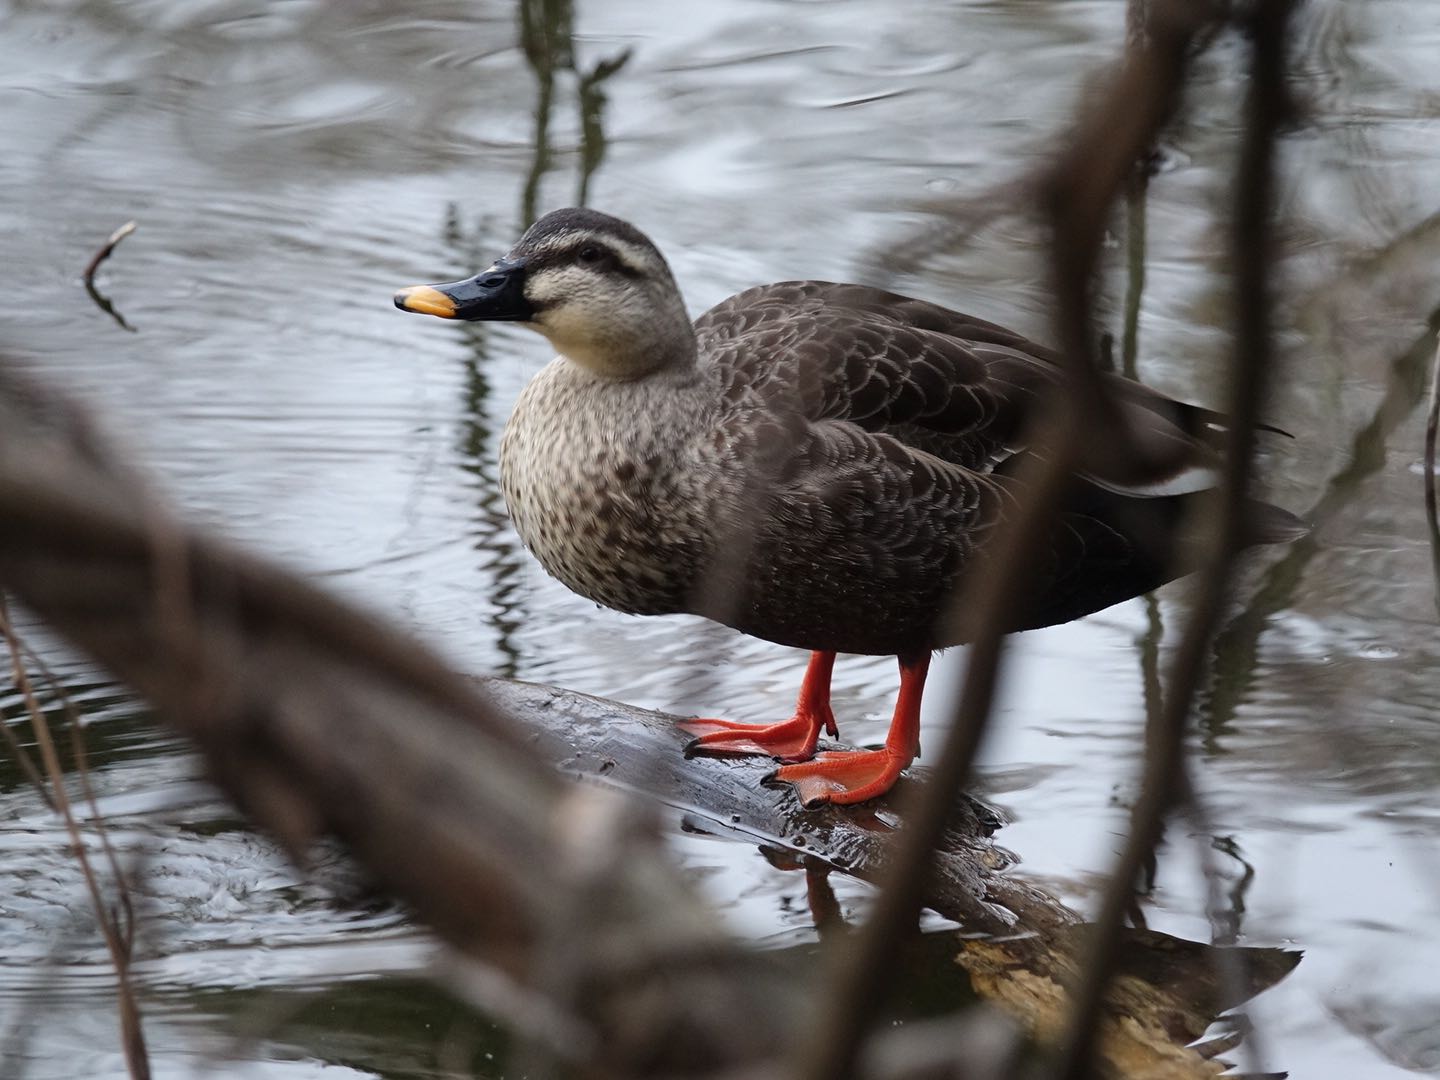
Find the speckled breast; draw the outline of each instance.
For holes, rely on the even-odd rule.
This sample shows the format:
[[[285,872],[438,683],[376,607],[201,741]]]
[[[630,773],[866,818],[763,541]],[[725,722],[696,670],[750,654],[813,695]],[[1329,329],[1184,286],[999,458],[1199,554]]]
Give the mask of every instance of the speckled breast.
[[[593,377],[560,358],[543,369],[525,388],[506,427],[500,447],[501,487],[517,533],[546,571],[579,594],[611,608],[641,615],[685,611],[691,586],[706,556],[704,494],[685,465],[701,411],[675,399],[672,387],[661,410],[655,395],[642,382],[622,383]]]

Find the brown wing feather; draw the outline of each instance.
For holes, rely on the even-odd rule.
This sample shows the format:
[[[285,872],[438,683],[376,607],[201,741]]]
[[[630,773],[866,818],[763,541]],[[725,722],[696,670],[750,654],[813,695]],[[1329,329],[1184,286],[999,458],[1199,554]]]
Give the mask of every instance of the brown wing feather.
[[[1003,459],[1023,451],[1024,425],[1035,397],[1062,376],[1053,352],[1003,328],[931,304],[860,286],[790,281],[738,293],[696,321],[701,350],[725,394],[717,429],[717,452],[743,462],[760,500],[735,516],[756,523],[752,556],[726,595],[745,598],[716,617],[752,634],[795,645],[850,652],[915,652],[967,640],[973,631],[948,604],[973,554],[1018,494]],[[1014,608],[1009,630],[1066,622],[1158,586],[1186,568],[1172,557],[1171,541],[1191,496],[1137,497],[1101,479],[1076,486],[1033,573],[1031,595]],[[1219,418],[1117,378],[1120,405],[1155,439],[1180,440],[1204,459],[1203,432]]]
[[[760,286],[732,296],[696,321],[702,353],[713,356],[732,395],[752,394],[815,422],[849,422],[873,433],[886,433],[911,446],[970,469],[987,469],[1022,448],[1037,399],[1064,377],[1053,351],[1003,327],[930,303],[864,286],[805,281]],[[1215,461],[1213,448],[1224,429],[1221,415],[1173,400],[1130,380],[1106,377],[1121,411],[1148,449],[1146,461],[1125,461],[1127,473],[1094,477],[1100,483],[1121,491],[1162,490],[1187,470],[1209,471]]]

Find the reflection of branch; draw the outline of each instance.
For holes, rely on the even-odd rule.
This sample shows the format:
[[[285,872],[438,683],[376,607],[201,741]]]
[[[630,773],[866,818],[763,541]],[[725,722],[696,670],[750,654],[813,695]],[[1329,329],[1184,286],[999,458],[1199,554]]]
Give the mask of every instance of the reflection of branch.
[[[1236,337],[1221,508],[1211,536],[1213,557],[1201,572],[1195,602],[1173,662],[1161,727],[1147,750],[1143,781],[1126,844],[1108,887],[1095,931],[1091,957],[1076,991],[1075,1008],[1055,1075],[1067,1080],[1080,1080],[1089,1075],[1102,1003],[1115,966],[1122,919],[1139,872],[1158,842],[1165,818],[1185,790],[1184,739],[1192,702],[1205,668],[1209,642],[1219,622],[1245,525],[1245,504],[1252,474],[1255,433],[1267,387],[1272,349],[1270,271],[1273,258],[1274,143],[1289,106],[1284,83],[1284,47],[1292,0],[1261,0],[1246,19],[1252,35],[1252,60],[1245,128],[1238,167],[1235,215],[1231,235],[1232,268],[1235,278]]]
[[[112,253],[118,244],[136,230],[137,224],[131,220],[115,230],[91,259],[82,273],[82,281],[88,294],[94,302],[123,328],[131,332],[135,331],[114,308],[110,300],[100,293],[94,283],[94,277],[99,267]]]
[[[1325,524],[1357,495],[1363,480],[1379,471],[1385,462],[1389,437],[1424,395],[1428,362],[1432,356],[1431,343],[1440,328],[1440,309],[1434,310],[1427,321],[1430,329],[1391,362],[1386,393],[1368,423],[1354,434],[1347,463],[1329,481],[1323,493],[1304,517],[1314,525],[1313,532],[1292,545],[1286,555],[1271,565],[1247,606],[1230,620],[1214,641],[1213,678],[1200,714],[1208,740],[1212,741],[1231,722],[1250,684],[1257,663],[1259,639],[1271,616],[1289,605],[1303,574],[1321,547],[1317,535]]]
[[[1216,1053],[1233,1049],[1236,1040],[1197,1042],[1222,1010],[1231,1009],[1283,979],[1301,961],[1301,954],[1277,949],[1246,947],[1223,948],[1170,938],[1159,932],[1126,928],[1117,951],[1117,976],[1099,1021],[1099,1077],[1153,1080],[1215,1080],[1225,1066],[1211,1060]],[[1030,937],[995,938],[967,935],[956,960],[970,975],[975,989],[985,998],[1024,1021],[1029,1030],[1047,1035],[1062,1027],[1069,1002],[1067,991],[1073,985],[1086,951],[1089,927],[1074,925],[1041,944]],[[1234,983],[1217,974],[1220,956],[1227,953],[1244,956],[1246,978]],[[1004,1075],[1028,1075],[1017,1070]]]
[[[1437,425],[1440,425],[1440,341],[1437,341],[1437,348],[1432,370],[1430,397],[1425,436],[1424,462],[1425,502],[1432,557],[1432,569],[1436,582],[1435,602],[1440,610],[1440,519],[1437,515],[1435,470]]]
[[[540,183],[552,165],[549,128],[554,102],[556,74],[567,69],[578,78],[577,94],[581,136],[580,165],[577,186],[576,205],[586,205],[591,176],[603,160],[606,144],[602,121],[606,99],[601,87],[628,62],[632,52],[626,48],[612,58],[599,60],[587,74],[576,67],[574,43],[573,8],[572,0],[523,0],[519,7],[522,48],[538,82],[533,155],[522,194],[522,227],[536,220]]]
[[[1239,943],[1243,915],[1246,911],[1245,897],[1255,878],[1255,868],[1242,854],[1239,846],[1233,837],[1213,836],[1211,840],[1211,847],[1234,860],[1243,868],[1241,875],[1227,892],[1228,907],[1224,908],[1214,905],[1209,913],[1212,926],[1212,943],[1229,946]]]
[[[522,0],[519,6],[522,50],[538,81],[533,156],[522,193],[521,226],[526,226],[536,218],[539,185],[550,164],[549,125],[553,103],[555,73],[558,67],[573,66],[572,41],[572,10],[569,0]]]
[[[603,160],[607,145],[602,122],[606,98],[602,88],[604,83],[619,71],[631,57],[631,50],[626,48],[612,58],[599,60],[589,73],[580,77],[578,91],[581,126],[581,163],[577,182],[576,205],[583,206],[587,204],[590,179]]]

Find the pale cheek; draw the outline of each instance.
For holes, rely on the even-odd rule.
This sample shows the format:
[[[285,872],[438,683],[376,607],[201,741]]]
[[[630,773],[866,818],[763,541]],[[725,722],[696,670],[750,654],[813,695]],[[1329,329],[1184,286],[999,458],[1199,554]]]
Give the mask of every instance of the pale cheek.
[[[570,307],[547,310],[538,324],[546,335],[556,344],[604,343],[612,339],[615,333],[614,322],[608,318],[598,318],[592,313],[582,313]]]

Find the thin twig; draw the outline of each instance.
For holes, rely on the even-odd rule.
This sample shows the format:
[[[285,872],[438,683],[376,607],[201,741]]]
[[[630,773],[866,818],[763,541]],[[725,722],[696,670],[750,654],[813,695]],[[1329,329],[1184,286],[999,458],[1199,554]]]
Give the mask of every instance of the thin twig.
[[[87,288],[94,289],[94,277],[100,265],[109,258],[119,243],[136,230],[138,224],[133,220],[127,222],[115,230],[101,247],[95,253],[83,271],[82,279]]]
[[[95,830],[115,883],[120,907],[116,920],[127,955],[132,954],[136,928],[133,903],[128,883],[135,876],[122,870],[91,782],[88,755],[83,737],[84,725],[78,709],[60,677],[33,646],[12,629],[7,632],[12,647],[17,646],[22,650],[24,660],[38,672],[64,713],[70,737],[72,758],[85,800],[90,810],[90,822]],[[0,603],[0,625],[8,625],[8,613]],[[56,808],[45,789],[40,792],[49,807]]]
[[[82,275],[83,284],[87,293],[98,307],[113,318],[122,329],[131,332],[136,331],[115,308],[112,302],[100,292],[94,281],[94,276],[99,267],[112,253],[118,244],[138,228],[134,221],[130,221],[115,230],[88,263]]]
[[[1142,865],[1154,850],[1167,815],[1183,792],[1184,741],[1192,701],[1205,670],[1210,639],[1219,623],[1243,532],[1256,429],[1268,382],[1272,346],[1270,269],[1273,261],[1274,143],[1288,106],[1284,84],[1284,44],[1292,0],[1268,0],[1255,6],[1248,22],[1252,35],[1252,70],[1237,186],[1237,207],[1232,229],[1232,259],[1236,284],[1236,353],[1220,511],[1212,536],[1214,556],[1202,572],[1195,604],[1172,666],[1163,724],[1147,754],[1141,791],[1134,810],[1131,831],[1106,893],[1055,1074],[1065,1080],[1081,1080],[1090,1075],[1104,996],[1115,966],[1122,919]]]
[[[58,812],[58,807],[50,792],[45,779],[9,723],[0,718],[0,729],[13,758],[41,799],[50,810]],[[10,625],[6,608],[4,594],[0,592],[0,635],[13,643],[19,640]]]
[[[62,818],[87,887],[93,909],[116,975],[123,1053],[132,1080],[148,1080],[151,1074],[138,1002],[130,980],[131,944],[133,940],[133,912],[121,877],[116,878],[126,922],[122,928],[120,917],[107,904],[85,846],[85,841],[66,791],[64,772],[46,719],[23,661],[24,648],[14,632],[4,594],[0,592],[0,633],[9,648],[14,679],[30,714],[42,760],[49,776],[54,803]],[[114,868],[116,864],[107,838],[102,836],[102,844]],[[88,777],[84,783],[89,794]]]

